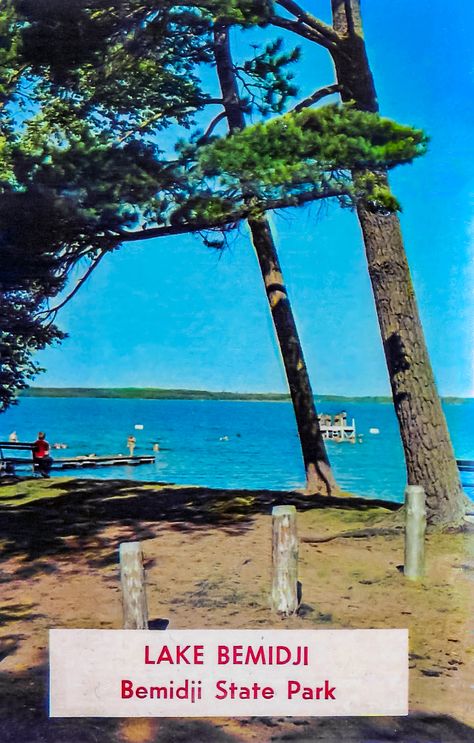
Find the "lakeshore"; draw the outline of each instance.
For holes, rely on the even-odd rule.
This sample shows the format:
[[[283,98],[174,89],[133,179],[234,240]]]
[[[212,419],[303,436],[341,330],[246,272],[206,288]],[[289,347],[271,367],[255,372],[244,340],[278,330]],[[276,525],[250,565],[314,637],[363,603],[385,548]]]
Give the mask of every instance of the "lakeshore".
[[[415,741],[419,743],[472,741],[474,721],[472,704],[474,535],[470,532],[455,534],[430,534],[427,539],[427,576],[418,584],[406,580],[398,568],[404,561],[401,522],[398,504],[354,498],[308,498],[294,492],[209,489],[120,480],[55,478],[48,481],[5,479],[0,485],[2,606],[0,683],[2,704],[0,731],[3,742],[91,743],[99,738],[105,743],[168,743],[181,740],[236,742],[292,740],[297,741]],[[278,628],[283,629],[410,628],[410,715],[406,718],[329,718],[162,719],[108,720],[92,719],[48,720],[45,713],[47,693],[47,630],[51,627],[120,629],[122,620],[118,570],[118,544],[135,540],[142,542],[147,577],[149,612],[153,628]],[[297,506],[300,542],[299,577],[302,584],[302,602],[298,616],[282,620],[268,609],[271,550],[271,507],[289,502]]]
[[[291,403],[270,401],[122,399],[26,397],[3,414],[0,440],[7,441],[11,432],[15,431],[19,441],[34,441],[39,430],[45,431],[55,458],[88,456],[129,455],[126,438],[132,433],[136,439],[135,456],[154,455],[154,444],[160,446],[154,463],[136,467],[122,466],[84,469],[82,477],[167,482],[185,485],[189,483],[209,488],[297,490],[304,486],[304,472],[299,441]],[[406,480],[406,474],[397,421],[392,405],[368,402],[346,403],[339,399],[318,408],[326,414],[334,416],[344,410],[349,421],[355,418],[358,436],[362,435],[362,444],[355,446],[329,441],[327,445],[328,454],[340,488],[358,495],[402,502]],[[467,401],[460,404],[447,404],[445,410],[457,458],[474,460],[474,440],[470,424],[474,410],[474,402]],[[53,449],[56,442],[67,445],[67,449]],[[376,436],[369,432],[373,428],[380,430]]]

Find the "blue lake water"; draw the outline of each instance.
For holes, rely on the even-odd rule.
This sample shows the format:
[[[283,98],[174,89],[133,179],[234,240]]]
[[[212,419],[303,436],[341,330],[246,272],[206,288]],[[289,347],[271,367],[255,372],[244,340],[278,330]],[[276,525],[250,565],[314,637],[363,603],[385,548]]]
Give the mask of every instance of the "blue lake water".
[[[304,485],[304,474],[291,403],[219,401],[36,398],[25,398],[0,417],[0,440],[5,440],[14,429],[20,441],[33,441],[39,429],[44,430],[50,443],[66,442],[69,449],[52,453],[58,457],[85,454],[128,454],[126,438],[133,433],[137,440],[135,454],[151,454],[153,442],[159,442],[160,450],[155,464],[134,467],[126,466],[64,471],[66,474],[105,478],[120,478],[150,481],[155,480],[212,487],[290,489]],[[396,418],[391,403],[345,402],[318,403],[318,411],[334,414],[342,409],[347,410],[349,420],[355,418],[358,433],[363,434],[363,443],[354,445],[328,442],[328,453],[339,483],[345,490],[365,496],[402,501],[405,484],[405,471]],[[474,435],[473,431],[474,399],[444,406],[457,457],[474,459]],[[379,428],[379,435],[369,434],[369,428]],[[135,430],[135,424],[143,425],[143,430]]]

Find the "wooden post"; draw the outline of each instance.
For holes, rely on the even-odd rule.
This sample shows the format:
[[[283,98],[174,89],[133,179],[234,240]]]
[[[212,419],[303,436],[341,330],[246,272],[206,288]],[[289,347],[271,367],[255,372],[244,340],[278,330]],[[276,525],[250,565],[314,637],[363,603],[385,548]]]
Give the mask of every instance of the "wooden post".
[[[123,629],[148,629],[148,614],[146,598],[145,579],[141,546],[139,542],[121,543],[119,548],[123,611]]]
[[[298,608],[297,584],[298,580],[298,544],[296,524],[296,509],[293,505],[277,506],[272,509],[272,592],[271,601],[273,610],[286,616],[295,614]]]
[[[412,485],[408,485],[405,491],[405,507],[406,511],[405,544],[404,575],[408,578],[414,580],[421,578],[424,574],[424,543],[426,527],[426,517],[425,494],[424,489],[420,486]]]

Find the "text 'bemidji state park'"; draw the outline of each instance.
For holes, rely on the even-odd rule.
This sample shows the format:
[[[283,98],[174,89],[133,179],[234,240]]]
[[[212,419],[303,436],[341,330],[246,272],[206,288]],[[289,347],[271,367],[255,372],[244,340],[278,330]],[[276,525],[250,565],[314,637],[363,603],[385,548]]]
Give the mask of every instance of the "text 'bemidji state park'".
[[[145,644],[143,652],[143,663],[147,666],[171,667],[178,666],[190,666],[190,670],[196,666],[203,666],[208,662],[212,662],[213,666],[261,666],[270,667],[293,666],[310,666],[310,646],[302,645],[291,648],[285,645],[218,645],[213,649],[211,658],[205,645],[160,645],[156,650]],[[129,679],[121,679],[121,699],[131,699],[187,700],[192,703],[203,699],[203,681],[195,678],[177,681],[170,679],[160,685],[145,685]],[[253,681],[246,683],[237,683],[228,679],[222,678],[214,681],[213,695],[216,700],[268,700],[275,698],[276,692],[274,687]],[[336,688],[326,679],[312,686],[305,686],[295,679],[287,679],[286,684],[286,698],[306,700],[336,700]]]

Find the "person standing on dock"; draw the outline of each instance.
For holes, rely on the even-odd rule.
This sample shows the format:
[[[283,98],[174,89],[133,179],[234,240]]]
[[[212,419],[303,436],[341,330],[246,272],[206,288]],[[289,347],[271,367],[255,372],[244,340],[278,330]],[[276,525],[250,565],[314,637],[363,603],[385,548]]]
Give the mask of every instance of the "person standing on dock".
[[[37,467],[42,477],[48,478],[50,476],[50,472],[53,461],[51,457],[49,456],[50,446],[46,439],[44,432],[39,432],[38,437],[33,446],[33,459],[35,467]]]
[[[127,441],[127,446],[129,450],[130,454],[130,457],[133,457],[136,444],[136,439],[133,435],[129,435]]]

